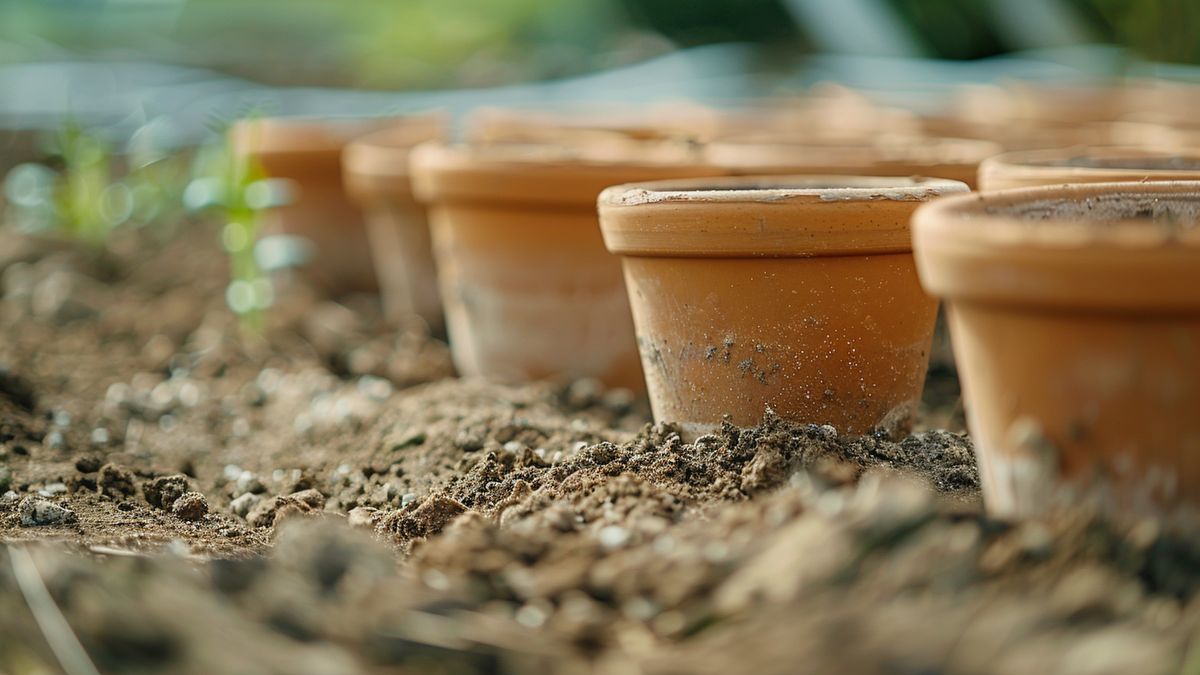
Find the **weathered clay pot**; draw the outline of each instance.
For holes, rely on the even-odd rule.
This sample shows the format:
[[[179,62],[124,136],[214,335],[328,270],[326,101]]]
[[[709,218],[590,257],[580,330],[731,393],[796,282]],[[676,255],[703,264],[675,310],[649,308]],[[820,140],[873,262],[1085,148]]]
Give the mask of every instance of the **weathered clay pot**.
[[[1073,480],[1103,475],[1118,491],[1139,497],[1200,496],[1200,286],[1200,182],[1165,182],[1075,185],[1019,189],[944,200],[919,209],[914,218],[915,252],[923,286],[948,302],[952,340],[962,382],[970,430],[975,441],[988,509],[1002,516],[1024,515],[1043,508],[1059,476]]]
[[[979,162],[1003,150],[997,144],[983,140],[936,138],[913,136],[882,136],[873,141],[797,139],[764,135],[715,142],[707,146],[706,155],[709,162],[740,175],[801,175],[927,176],[961,181],[973,187]]]
[[[1007,153],[989,158],[980,164],[978,185],[981,191],[1073,183],[1121,182],[1178,180],[1200,180],[1200,150],[1187,154],[1137,148],[1067,148],[1054,150],[1041,150]]]
[[[374,266],[378,278],[385,315],[394,319],[414,314],[421,316],[434,332],[440,332],[444,325],[429,230],[424,206],[418,202],[412,192],[409,173],[410,150],[419,143],[444,137],[446,127],[422,121],[411,126],[399,125],[352,142],[346,147],[342,158],[346,191],[364,212]]]
[[[235,152],[247,154],[259,162],[269,176],[289,179],[294,190],[289,204],[268,210],[263,234],[287,234],[309,241],[314,258],[305,265],[303,272],[314,284],[331,294],[378,290],[375,268],[371,263],[370,246],[361,212],[348,198],[343,187],[341,157],[344,146],[353,139],[397,124],[396,118],[364,118],[340,119],[279,117],[243,120],[235,124],[231,131]]]
[[[606,246],[622,257],[653,412],[657,420],[677,422],[692,436],[712,430],[725,418],[740,426],[759,423],[768,409],[787,419],[835,426],[842,432],[860,434],[881,428],[890,432],[907,428],[921,394],[938,305],[922,291],[915,273],[908,222],[914,208],[939,194],[967,192],[963,183],[934,178],[800,177],[748,177],[623,185],[606,189],[598,203]]]
[[[607,384],[641,390],[644,386],[619,261],[606,252],[597,224],[595,199],[607,185],[630,181],[719,174],[719,170],[699,164],[690,144],[631,143],[577,148],[554,145],[421,146],[412,153],[414,191],[429,207],[440,285],[454,360],[461,374],[513,381],[559,378],[594,377]]]
[[[614,137],[636,140],[654,140],[677,139],[705,140],[713,135],[717,121],[717,112],[698,104],[680,101],[644,106],[609,104],[575,104],[529,108],[490,106],[473,110],[464,120],[465,139],[472,144],[499,143],[528,143],[566,141],[576,146],[590,138],[600,143],[609,142]]]

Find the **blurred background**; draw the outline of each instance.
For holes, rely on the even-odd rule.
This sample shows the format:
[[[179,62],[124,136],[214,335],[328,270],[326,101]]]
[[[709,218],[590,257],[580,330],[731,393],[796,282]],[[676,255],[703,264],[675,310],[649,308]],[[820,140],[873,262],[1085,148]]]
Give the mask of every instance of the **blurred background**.
[[[127,0],[0,0],[0,129],[53,127],[67,117],[88,125],[103,124],[128,134],[158,117],[163,141],[188,142],[203,134],[212,117],[232,116],[252,105],[272,112],[313,114],[383,112],[436,105],[456,110],[486,103],[683,98],[712,102],[797,91],[816,82],[834,81],[929,108],[945,86],[1006,78],[1076,80],[1148,75],[1193,78],[1192,65],[1200,61],[1200,2],[1193,0],[566,0]]]

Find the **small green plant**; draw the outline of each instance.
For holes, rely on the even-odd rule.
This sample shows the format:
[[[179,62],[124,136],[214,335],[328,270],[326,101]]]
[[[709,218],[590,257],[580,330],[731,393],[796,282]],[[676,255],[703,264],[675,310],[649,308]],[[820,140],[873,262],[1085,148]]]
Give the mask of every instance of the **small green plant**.
[[[136,148],[132,143],[123,156],[114,153],[112,141],[103,133],[69,121],[47,144],[47,160],[42,163],[26,163],[14,167],[5,178],[4,189],[8,204],[8,218],[26,231],[52,233],[102,248],[117,227],[176,222],[180,209],[180,196],[186,175],[185,164],[180,157],[144,141]]]
[[[202,149],[196,159],[193,179],[184,193],[184,204],[191,211],[213,211],[225,221],[220,232],[221,245],[229,256],[230,278],[225,295],[227,305],[240,319],[244,328],[256,333],[261,332],[264,322],[264,313],[274,302],[274,292],[267,270],[260,264],[256,253],[265,210],[287,202],[289,189],[286,181],[269,178],[258,163],[247,154],[236,152],[229,133],[224,133],[221,140]]]

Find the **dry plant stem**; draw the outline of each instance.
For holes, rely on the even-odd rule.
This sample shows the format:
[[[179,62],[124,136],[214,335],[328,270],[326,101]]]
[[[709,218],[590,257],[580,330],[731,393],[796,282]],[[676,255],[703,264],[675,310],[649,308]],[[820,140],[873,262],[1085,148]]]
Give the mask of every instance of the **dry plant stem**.
[[[47,589],[34,560],[27,550],[21,547],[10,547],[8,553],[15,580],[38,626],[59,663],[68,675],[100,675],[98,671]]]

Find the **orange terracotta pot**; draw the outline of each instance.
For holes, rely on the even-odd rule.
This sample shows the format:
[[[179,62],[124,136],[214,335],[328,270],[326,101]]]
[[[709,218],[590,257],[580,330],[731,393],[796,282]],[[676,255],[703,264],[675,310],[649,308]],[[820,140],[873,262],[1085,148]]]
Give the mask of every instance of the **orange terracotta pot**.
[[[643,106],[608,104],[576,104],[529,108],[490,106],[478,108],[467,116],[464,124],[466,141],[474,144],[495,143],[528,143],[566,141],[576,146],[589,138],[601,144],[609,142],[615,137],[630,140],[706,139],[712,137],[717,124],[717,112],[695,103],[679,101]]]
[[[347,145],[342,157],[346,191],[364,212],[373,261],[380,288],[385,315],[394,320],[415,314],[421,317],[435,333],[442,332],[444,325],[429,228],[424,207],[413,195],[409,172],[409,153],[416,144],[445,137],[445,120],[424,120],[412,125],[399,125],[364,137]]]
[[[449,146],[429,143],[413,151],[412,168],[415,192],[429,207],[440,285],[454,360],[461,373],[509,381],[593,377],[609,385],[641,390],[644,386],[619,262],[606,252],[597,224],[595,199],[605,186],[628,181],[719,174],[720,170],[699,164],[690,145],[632,143],[579,147],[543,145]]]
[[[758,424],[767,408],[790,420],[833,425],[843,432],[860,434],[881,428],[891,433],[907,428],[921,394],[934,328],[936,302],[922,291],[915,273],[908,222],[915,207],[938,194],[967,192],[960,182],[932,178],[802,177],[749,177],[622,185],[605,190],[598,203],[607,248],[622,257],[653,412],[657,420],[678,422],[690,436],[713,430],[725,418],[739,425]]]
[[[346,144],[356,138],[397,124],[396,118],[368,118],[336,119],[279,117],[242,120],[231,129],[234,151],[254,158],[271,177],[289,179],[294,189],[292,203],[267,211],[264,235],[285,233],[311,242],[314,256],[304,267],[304,275],[315,285],[330,294],[377,291],[379,287],[374,267],[371,263],[370,245],[362,214],[346,195],[342,178],[341,155]]]
[[[1073,183],[1124,182],[1176,180],[1200,180],[1200,151],[1184,154],[1140,148],[1068,148],[1056,150],[1041,150],[1007,153],[987,159],[979,167],[979,189],[983,191]]]
[[[989,510],[1005,517],[1040,511],[1059,477],[1072,481],[1102,475],[1122,493],[1141,498],[1200,497],[1200,293],[1200,182],[1165,182],[1075,185],[1019,189],[944,200],[919,209],[914,218],[915,251],[922,282],[930,292],[948,301],[951,334]]]
[[[915,136],[881,136],[873,141],[829,139],[825,140],[801,139],[763,135],[715,142],[707,146],[706,155],[709,162],[740,175],[765,175],[808,174],[812,175],[927,176],[961,181],[973,187],[979,162],[1003,150],[1000,146],[989,141],[966,139],[931,138]]]

